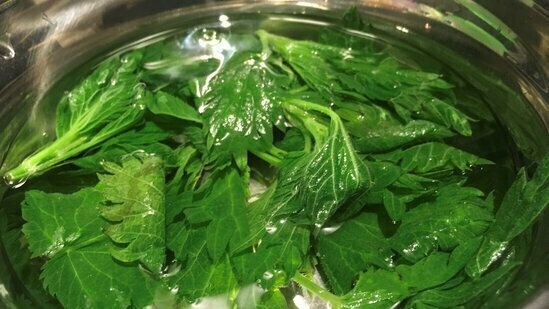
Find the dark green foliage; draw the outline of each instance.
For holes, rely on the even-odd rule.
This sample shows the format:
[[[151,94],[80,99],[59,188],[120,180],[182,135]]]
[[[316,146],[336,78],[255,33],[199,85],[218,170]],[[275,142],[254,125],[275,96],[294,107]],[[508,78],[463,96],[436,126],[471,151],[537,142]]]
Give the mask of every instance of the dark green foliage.
[[[22,278],[32,300],[55,307],[52,295],[65,308],[241,308],[292,308],[293,288],[301,288],[336,309],[379,308],[462,308],[482,303],[486,296],[509,286],[517,266],[527,257],[532,225],[548,205],[549,158],[542,160],[532,178],[522,169],[506,194],[508,178],[494,180],[501,167],[482,157],[498,157],[470,143],[488,140],[494,127],[484,110],[474,111],[475,98],[460,95],[461,80],[446,80],[436,61],[415,62],[384,43],[351,35],[335,25],[322,30],[318,42],[288,38],[261,30],[244,34],[195,29],[183,41],[165,40],[106,60],[64,96],[57,107],[56,140],[35,152],[4,177],[14,184],[32,177],[25,187],[1,190],[0,233],[14,274]],[[363,31],[368,29],[355,8],[346,15],[340,27]],[[487,121],[472,126],[467,112]],[[473,102],[461,109],[461,98]]]
[[[76,87],[62,98],[57,108],[56,141],[46,145],[27,158],[17,167],[6,173],[4,177],[9,183],[16,183],[41,174],[59,165],[65,160],[69,159],[91,148],[128,129],[141,119],[147,100],[151,100],[151,95],[144,85],[140,83],[139,68],[143,55],[137,50],[121,57],[115,57],[104,62]]]

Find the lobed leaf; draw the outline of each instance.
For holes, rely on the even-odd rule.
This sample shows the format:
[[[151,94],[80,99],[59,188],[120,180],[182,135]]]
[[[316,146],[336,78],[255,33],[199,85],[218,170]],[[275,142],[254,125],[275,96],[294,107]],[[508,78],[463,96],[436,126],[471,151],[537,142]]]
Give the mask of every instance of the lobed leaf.
[[[465,188],[457,184],[451,184],[439,189],[438,194],[433,202],[425,202],[407,212],[395,234],[391,238],[392,247],[410,262],[416,262],[439,248],[446,251],[477,237],[485,232],[493,221],[493,216],[487,208],[486,201],[480,198],[482,192],[472,188]]]
[[[69,308],[111,308],[124,309],[133,304],[140,307],[151,305],[155,290],[161,289],[161,285],[150,278],[134,266],[117,263],[110,255],[113,247],[108,237],[101,232],[106,223],[100,216],[98,208],[103,199],[102,194],[93,188],[87,188],[69,195],[36,191],[29,191],[22,207],[23,215],[26,221],[23,230],[28,240],[33,256],[43,256],[48,258],[43,267],[41,277],[45,288],[60,301],[63,306]]]
[[[540,163],[536,172],[532,179],[528,180],[524,168],[520,171],[517,178],[505,195],[501,205],[496,214],[494,223],[490,227],[486,233],[485,239],[476,257],[467,266],[466,270],[469,275],[475,278],[480,276],[489,269],[489,267],[498,261],[503,254],[509,247],[509,243],[532,225],[532,224],[549,204],[549,156],[546,156]]]
[[[430,142],[406,148],[408,149],[398,150],[384,154],[375,155],[374,158],[378,160],[393,162],[397,164],[406,172],[410,172],[418,174],[424,174],[438,171],[458,169],[462,171],[468,171],[472,165],[492,164],[492,162],[445,144],[436,142]]]
[[[369,213],[363,213],[358,216],[343,223],[341,226],[329,227],[322,229],[315,246],[321,269],[332,291],[337,294],[343,294],[350,291],[357,276],[360,272],[364,271],[373,266],[388,269],[392,267],[392,258],[393,254],[389,248],[389,244],[382,233],[376,215]]]
[[[122,262],[128,263],[138,261],[151,271],[155,273],[159,273],[165,261],[165,182],[161,159],[154,156],[146,155],[141,157],[131,156],[124,159],[121,165],[105,162],[103,166],[108,174],[99,174],[99,182],[96,189],[104,196],[105,202],[100,211],[102,216],[111,223],[104,231],[115,243],[124,247],[112,250],[113,257]]]

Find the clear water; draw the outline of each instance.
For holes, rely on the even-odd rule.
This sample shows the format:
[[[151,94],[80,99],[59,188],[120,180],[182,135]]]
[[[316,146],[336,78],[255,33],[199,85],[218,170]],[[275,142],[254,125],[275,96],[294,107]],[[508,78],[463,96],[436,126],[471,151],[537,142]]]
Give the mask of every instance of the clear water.
[[[473,123],[473,136],[469,138],[451,138],[448,142],[462,149],[493,161],[495,165],[471,171],[472,184],[487,193],[492,191],[504,192],[513,180],[516,169],[526,163],[523,155],[502,126],[491,100],[523,100],[520,96],[493,79],[472,68],[459,66],[469,60],[441,54],[442,46],[432,45],[428,38],[415,34],[404,26],[396,25],[374,26],[367,32],[344,29],[323,20],[291,16],[258,16],[254,18],[222,15],[215,19],[187,29],[175,29],[166,37],[155,37],[154,42],[160,39],[177,42],[178,49],[174,52],[192,56],[193,61],[183,62],[151,62],[146,64],[146,69],[163,71],[174,80],[189,80],[197,74],[197,64],[210,67],[212,77],[237,50],[245,50],[251,47],[241,37],[260,29],[298,39],[318,40],[323,31],[327,30],[343,32],[360,40],[365,40],[372,50],[387,50],[401,61],[412,67],[441,74],[450,82],[458,85],[454,91],[462,109],[480,121]],[[63,187],[69,192],[96,181],[91,177],[82,177],[79,183],[68,183],[63,177],[51,178],[47,174],[36,179],[11,185],[11,188],[0,188],[1,205],[0,222],[1,242],[20,244],[19,248],[0,246],[2,253],[9,258],[11,264],[0,270],[8,273],[17,284],[15,288],[19,294],[16,302],[23,305],[33,303],[32,307],[57,307],[56,302],[42,294],[37,274],[42,261],[37,259],[29,259],[28,253],[24,253],[25,241],[19,232],[22,221],[19,211],[24,191],[30,188],[39,188],[46,191]],[[34,141],[33,145],[42,144],[52,139],[54,122],[36,117],[36,123],[28,122],[13,143],[4,163],[15,162],[33,149],[27,144],[30,136]],[[327,306],[295,286],[289,286],[284,292],[290,307],[301,309],[308,308],[315,309],[327,308]],[[60,80],[44,99],[44,104],[37,108],[50,109],[61,93],[77,80],[75,74],[85,75],[87,71],[81,69]],[[193,308],[224,308],[224,296],[214,295],[202,299],[189,307]],[[250,296],[243,296],[239,303],[244,304],[261,294],[261,288],[255,284],[244,288]],[[256,176],[268,178],[274,172],[258,164]],[[150,40],[142,40],[119,49],[121,51],[154,43]],[[257,182],[250,188],[253,193],[262,192],[265,188]],[[203,84],[197,84],[198,93],[208,84],[208,77]],[[166,276],[178,271],[177,267],[166,270]],[[419,48],[406,43],[417,39]],[[427,31],[437,25],[426,24]],[[527,245],[523,253],[530,251]],[[17,238],[19,242],[13,242],[13,238]],[[408,39],[402,40],[404,34]]]

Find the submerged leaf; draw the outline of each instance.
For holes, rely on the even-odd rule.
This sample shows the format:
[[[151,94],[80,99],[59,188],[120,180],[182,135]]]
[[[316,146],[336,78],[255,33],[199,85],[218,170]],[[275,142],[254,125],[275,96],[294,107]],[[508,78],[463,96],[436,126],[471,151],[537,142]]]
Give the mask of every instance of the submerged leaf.
[[[495,221],[490,227],[486,234],[485,239],[476,257],[467,266],[466,270],[469,275],[476,278],[482,275],[488,268],[499,260],[508,248],[510,242],[529,227],[549,204],[549,156],[546,156],[540,163],[534,177],[528,181],[524,168],[520,171],[517,178],[505,195],[501,205],[496,214]]]
[[[389,151],[399,147],[408,145],[414,143],[432,140],[439,140],[453,135],[453,133],[446,128],[437,124],[423,120],[412,120],[405,125],[385,126],[378,126],[374,128],[365,128],[359,131],[349,131],[358,136],[355,140],[354,145],[359,152],[365,153]]]
[[[268,150],[273,140],[273,125],[282,115],[282,110],[280,104],[281,98],[281,90],[287,77],[277,74],[273,68],[259,55],[248,53],[244,53],[231,59],[218,74],[206,84],[205,92],[198,98],[200,106],[199,110],[203,115],[209,136],[209,145],[213,145],[221,151],[227,151],[238,158],[245,156],[247,149],[260,150]]]
[[[151,112],[157,115],[165,115],[174,117],[183,120],[191,121],[197,123],[203,123],[200,114],[192,107],[182,100],[163,91],[159,91],[155,93],[155,100],[149,100],[147,107]]]
[[[300,161],[302,177],[296,187],[297,196],[302,205],[304,214],[318,228],[322,226],[337,210],[342,204],[361,189],[369,189],[372,184],[372,176],[368,168],[357,155],[341,119],[336,113],[317,104],[297,99],[293,99],[287,103],[286,108],[296,108],[313,111],[318,111],[330,117],[331,121],[330,126],[324,137],[322,133],[315,136],[316,143],[315,150],[310,154],[303,157]],[[302,111],[293,111],[300,117],[305,117]]]
[[[122,161],[122,165],[106,162],[103,165],[107,174],[98,174],[100,181],[96,189],[103,194],[106,203],[101,209],[101,215],[111,223],[104,232],[116,243],[125,247],[112,250],[113,257],[125,263],[140,261],[146,268],[155,273],[159,273],[165,261],[165,182],[161,159],[147,154],[140,157],[130,156]]]
[[[384,154],[374,155],[377,160],[393,162],[399,164],[405,172],[411,172],[419,174],[424,174],[438,171],[458,169],[462,171],[469,170],[471,166],[475,165],[492,164],[492,162],[445,144],[433,142],[413,146],[403,150],[399,150]]]
[[[161,285],[152,280],[135,266],[118,264],[111,256],[113,245],[107,236],[101,230],[107,224],[100,216],[98,208],[103,199],[103,195],[93,188],[87,188],[70,195],[50,194],[38,191],[29,191],[23,205],[23,216],[27,222],[24,226],[23,230],[28,240],[33,256],[43,256],[49,259],[44,264],[41,276],[45,288],[67,308],[108,308],[125,309],[132,304],[140,307],[150,305],[155,291]]]
[[[493,216],[487,208],[487,202],[481,198],[482,192],[472,188],[464,188],[456,183],[440,188],[434,201],[423,203],[407,212],[395,234],[391,238],[392,247],[406,259],[412,262],[416,262],[439,248],[443,250],[449,250],[474,238],[485,232],[493,221]]]
[[[103,63],[88,77],[63,97],[57,109],[57,139],[53,142],[46,145],[28,157],[17,167],[6,173],[5,178],[8,182],[16,183],[41,174],[59,165],[64,161],[98,145],[110,138],[128,129],[142,118],[145,101],[151,98],[143,84],[139,83],[138,67],[143,55],[137,50],[124,56],[120,60],[117,56]]]
[[[356,217],[345,222],[341,226],[329,227],[322,229],[317,241],[316,248],[316,253],[319,258],[320,266],[332,291],[337,294],[343,294],[349,292],[357,274],[373,266],[389,269],[392,265],[392,254],[387,241],[381,231],[376,214],[364,213]]]
[[[206,231],[207,239],[206,246],[210,257],[216,262],[237,244],[241,243],[241,239],[245,238],[248,234],[248,223],[246,219],[246,204],[247,206],[245,191],[242,180],[238,172],[234,168],[230,167],[220,171],[216,175],[212,175],[211,180],[203,185],[204,191],[193,198],[193,202],[185,208],[184,213],[191,224],[196,224],[207,223]]]
[[[362,308],[371,308],[380,309],[391,308],[410,295],[407,284],[401,280],[396,272],[381,270],[375,270],[371,269],[360,274],[358,281],[352,291],[342,297],[343,303],[339,308],[345,309]]]

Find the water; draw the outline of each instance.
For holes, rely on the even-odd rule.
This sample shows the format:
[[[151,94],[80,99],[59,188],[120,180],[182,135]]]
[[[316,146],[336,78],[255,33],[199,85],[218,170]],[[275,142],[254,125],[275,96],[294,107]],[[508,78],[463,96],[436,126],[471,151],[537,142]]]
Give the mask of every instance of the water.
[[[16,54],[15,51],[14,47],[13,47],[10,39],[10,35],[11,34],[7,33],[1,36],[0,37],[0,57],[4,60],[10,60],[14,58]]]
[[[261,47],[252,37],[253,31],[260,29],[298,39],[321,40],[326,31],[346,34],[355,45],[375,51],[387,51],[400,61],[412,67],[443,75],[449,82],[458,85],[455,90],[456,100],[461,108],[479,121],[472,124],[474,135],[470,138],[451,137],[447,142],[495,162],[495,165],[473,170],[471,184],[487,192],[503,192],[510,184],[517,169],[528,161],[519,148],[510,141],[510,137],[500,123],[500,119],[494,112],[492,97],[499,99],[511,90],[502,86],[498,81],[481,74],[480,70],[468,67],[459,72],[459,65],[468,61],[462,58],[450,57],[446,58],[430,52],[439,52],[441,47],[437,46],[431,50],[424,44],[430,44],[429,37],[421,37],[402,25],[390,25],[378,28],[372,26],[367,32],[341,28],[327,20],[310,19],[293,16],[259,16],[255,18],[221,15],[217,19],[189,29],[178,29],[176,35],[168,37],[164,40],[175,47],[164,60],[146,62],[143,68],[167,78],[160,82],[150,81],[159,89],[170,87],[170,83],[186,81],[202,75],[205,69],[209,73],[194,84],[195,93],[200,96],[206,92],[212,79],[236,53],[247,50],[256,51]],[[19,208],[25,190],[32,188],[47,190],[57,189],[61,186],[69,193],[94,182],[93,177],[84,176],[76,182],[58,173],[58,179],[51,179],[50,173],[41,177],[11,185],[10,189],[0,191],[1,203],[0,224],[2,252],[12,264],[7,270],[18,285],[16,288],[24,298],[37,304],[48,304],[59,308],[58,302],[41,292],[37,271],[42,261],[30,258],[26,252],[17,252],[20,256],[13,254],[11,250],[22,250],[13,246],[15,239],[19,239],[23,249],[25,241],[20,232],[22,221]],[[256,201],[272,179],[276,170],[251,160],[250,202]],[[326,304],[292,284],[282,290],[290,308],[317,309],[328,308]],[[241,288],[235,300],[240,308],[251,308],[266,291],[261,284],[254,284]],[[188,306],[188,308],[230,308],[227,301],[229,294],[205,295]],[[74,239],[74,235],[64,235],[61,230],[51,236],[58,240],[49,252],[53,255]],[[13,58],[15,54],[8,40],[0,40],[0,56],[5,59]],[[268,223],[265,227],[267,234],[274,234],[286,223],[281,221]],[[173,304],[173,297],[180,289],[175,285],[165,297],[166,309]],[[181,269],[181,264],[168,266],[164,277],[175,276]],[[320,233],[327,235],[337,232],[341,225],[330,225],[321,229]],[[276,280],[277,275],[272,272],[265,272],[260,282]],[[425,22],[425,30],[429,32],[440,25]],[[396,228],[394,222],[387,220],[386,231]],[[323,278],[319,271],[315,271],[317,283],[322,284]],[[20,136],[11,149],[17,149],[17,142],[24,140],[27,136]],[[420,43],[418,48],[407,44],[415,40]],[[521,100],[520,95],[515,95],[505,100]],[[479,87],[478,80],[491,82]],[[59,91],[54,89],[50,94],[54,98]],[[110,289],[118,296],[121,292],[114,288]],[[62,167],[60,171],[69,171],[71,167]],[[65,79],[76,80],[70,73]],[[20,156],[21,152],[13,151],[14,155]],[[525,139],[522,144],[529,144]]]

